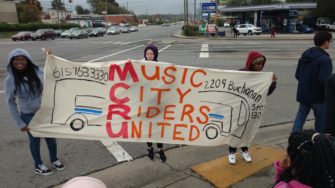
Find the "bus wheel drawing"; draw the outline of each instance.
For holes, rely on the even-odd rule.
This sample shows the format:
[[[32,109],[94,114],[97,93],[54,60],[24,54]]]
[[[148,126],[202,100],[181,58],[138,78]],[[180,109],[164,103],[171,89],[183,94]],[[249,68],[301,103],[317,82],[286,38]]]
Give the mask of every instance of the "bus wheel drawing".
[[[86,117],[80,114],[73,114],[66,122],[66,124],[70,125],[71,129],[74,131],[78,131],[82,129],[87,125],[87,121]]]
[[[204,133],[205,132],[207,138],[210,139],[214,139],[218,137],[220,131],[220,127],[217,125],[213,123],[210,123],[206,124],[204,128],[203,129]]]
[[[70,122],[70,126],[74,131],[78,131],[82,129],[83,127],[84,129],[84,124],[85,124],[83,120],[79,119],[75,119]]]

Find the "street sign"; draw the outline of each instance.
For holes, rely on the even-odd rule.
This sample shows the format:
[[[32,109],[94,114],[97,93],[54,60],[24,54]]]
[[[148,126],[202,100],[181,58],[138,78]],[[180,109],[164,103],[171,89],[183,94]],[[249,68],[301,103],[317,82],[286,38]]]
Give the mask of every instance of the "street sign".
[[[217,7],[217,6],[216,2],[212,2],[208,3],[203,3],[201,4],[202,10],[201,8],[202,12],[202,18],[208,20],[209,20],[210,16],[216,13]]]
[[[210,2],[212,3],[202,3],[202,12],[215,12],[216,10],[216,6],[217,6],[215,2]]]
[[[206,30],[207,33],[216,33],[216,25],[214,24],[208,24]]]

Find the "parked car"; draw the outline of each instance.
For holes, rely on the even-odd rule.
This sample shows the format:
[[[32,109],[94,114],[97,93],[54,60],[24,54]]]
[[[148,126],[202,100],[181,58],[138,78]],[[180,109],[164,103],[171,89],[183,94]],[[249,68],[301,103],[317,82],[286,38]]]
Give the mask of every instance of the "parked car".
[[[23,31],[21,32],[20,32],[12,36],[11,38],[13,41],[20,40],[29,40],[33,38],[31,36],[32,32],[27,31]]]
[[[95,36],[93,37],[99,37],[99,36],[103,37],[104,35],[104,30],[103,32],[102,28],[96,28],[92,30],[89,34],[90,38],[91,37]]]
[[[237,32],[238,36],[240,34],[248,35],[246,34],[253,35],[251,34],[256,34],[258,35],[262,33],[262,29],[259,27],[257,27],[252,24],[239,24],[234,27],[236,28],[238,33]]]
[[[335,30],[335,22],[332,23],[334,24],[328,24],[326,27],[327,30]]]
[[[129,32],[129,27],[125,26],[123,27],[121,27],[121,33],[129,33],[130,31]]]
[[[38,30],[34,33],[32,33],[32,40],[38,40],[36,39],[45,40],[47,39],[50,38],[53,40],[56,38],[56,34],[53,29],[40,29]]]
[[[137,32],[138,31],[138,27],[134,26],[131,26],[129,29],[130,32]]]
[[[72,31],[70,30],[66,30],[61,33],[61,38],[69,38],[70,35]]]
[[[305,33],[313,33],[314,31],[314,29],[310,27],[305,24],[298,24],[296,25],[296,29],[298,32]]]
[[[69,37],[70,39],[75,38],[79,39],[82,38],[88,38],[88,33],[84,30],[76,30],[72,31]]]
[[[169,23],[164,23],[160,26],[167,27],[171,26],[170,25]]]
[[[116,28],[118,27],[112,26],[108,28],[110,29],[107,30],[107,35],[111,35],[120,34],[120,29]]]
[[[61,37],[62,30],[58,29],[59,30],[54,30],[56,35],[56,37]]]

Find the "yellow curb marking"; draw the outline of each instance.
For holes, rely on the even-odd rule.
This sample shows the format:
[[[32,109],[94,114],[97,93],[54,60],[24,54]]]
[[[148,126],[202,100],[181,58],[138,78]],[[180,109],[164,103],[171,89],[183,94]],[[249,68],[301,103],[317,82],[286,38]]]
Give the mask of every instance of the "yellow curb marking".
[[[253,160],[251,163],[246,163],[241,157],[239,152],[235,154],[237,154],[237,160],[235,165],[229,165],[227,155],[192,167],[193,172],[194,171],[206,179],[215,186],[219,188],[223,188],[228,187],[256,173],[267,167],[271,166],[275,160],[281,159],[285,152],[281,149],[277,149],[261,145],[258,145],[253,147],[249,148],[249,151]]]

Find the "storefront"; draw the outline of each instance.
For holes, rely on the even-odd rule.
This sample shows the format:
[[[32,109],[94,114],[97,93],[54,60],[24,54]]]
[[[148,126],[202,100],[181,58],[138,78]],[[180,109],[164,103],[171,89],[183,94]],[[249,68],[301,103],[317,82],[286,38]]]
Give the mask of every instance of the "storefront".
[[[250,23],[262,28],[262,32],[269,32],[274,29],[278,32],[295,32],[296,30],[297,19],[299,15],[299,11],[317,8],[317,3],[282,3],[280,4],[262,5],[252,6],[238,7],[234,7],[220,8],[221,15],[226,16],[234,16],[238,17],[234,20],[233,24]]]

